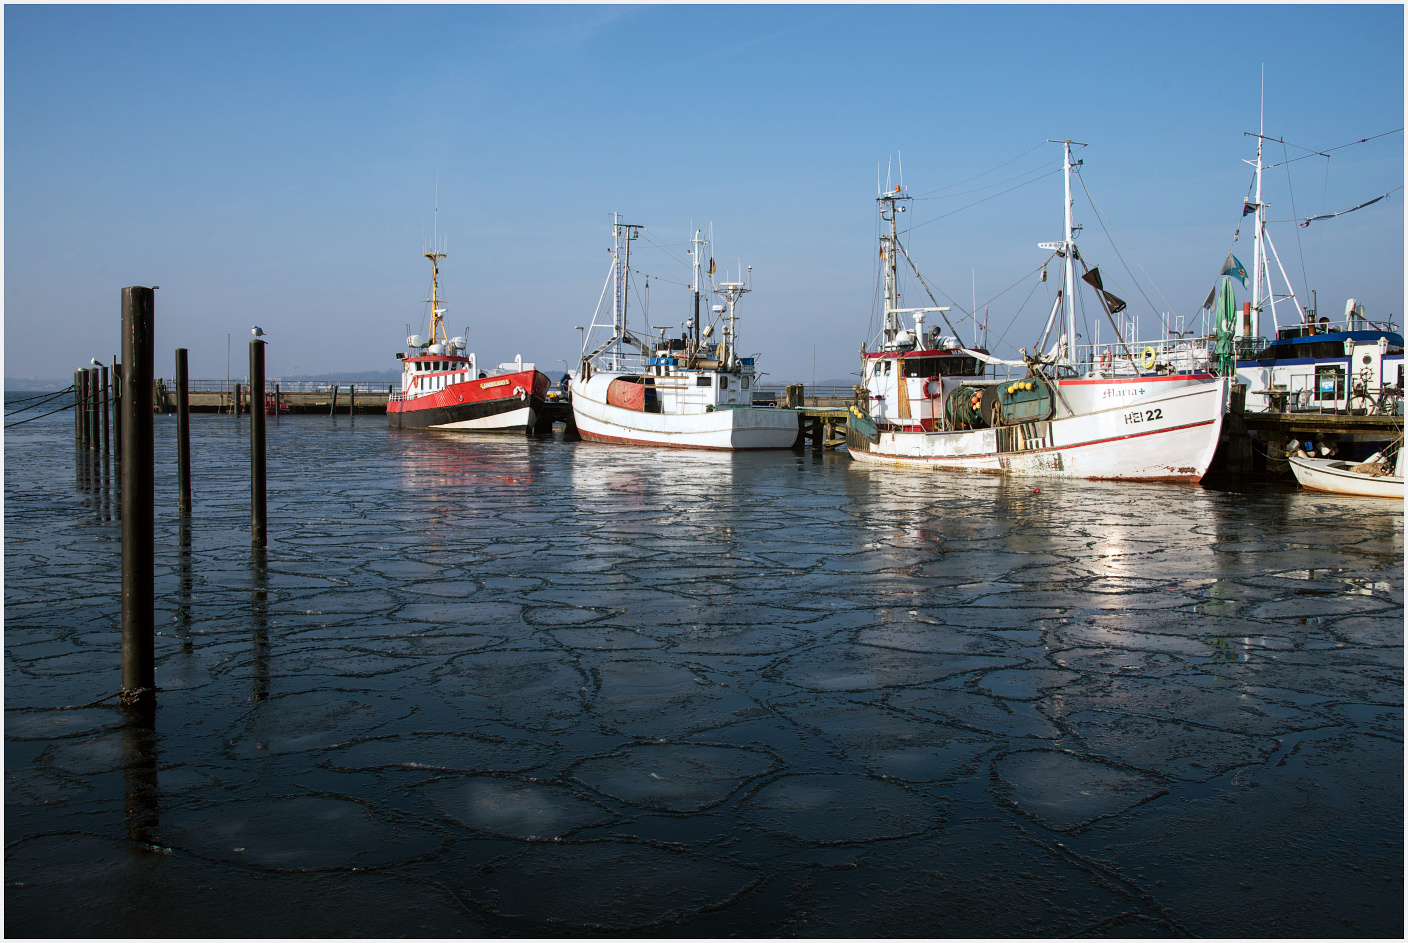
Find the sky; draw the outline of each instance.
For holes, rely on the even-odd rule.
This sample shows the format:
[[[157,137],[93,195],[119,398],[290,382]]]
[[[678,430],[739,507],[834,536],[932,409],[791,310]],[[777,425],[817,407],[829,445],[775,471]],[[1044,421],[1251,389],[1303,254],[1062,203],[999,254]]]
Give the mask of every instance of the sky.
[[[5,6],[5,384],[60,377],[119,351],[120,288],[157,284],[157,373],[170,377],[173,348],[188,347],[193,379],[244,375],[252,324],[267,332],[269,378],[393,369],[407,331],[425,333],[430,269],[421,252],[436,232],[446,242],[441,281],[449,328],[489,365],[521,356],[555,375],[575,359],[609,271],[612,212],[646,228],[633,253],[632,326],[677,325],[689,315],[687,241],[705,226],[721,276],[751,269],[752,290],[738,305],[740,349],[757,355],[767,383],[847,381],[879,324],[877,184],[900,176],[912,196],[900,238],[941,303],[985,312],[986,335],[959,319],[959,335],[1006,355],[1036,342],[1058,280],[1034,281],[1062,224],[1061,138],[1080,142],[1075,214],[1082,253],[1155,335],[1163,314],[1190,327],[1229,250],[1250,266],[1251,228],[1232,243],[1251,179],[1264,69],[1266,154],[1264,193],[1273,240],[1296,292],[1336,316],[1353,296],[1373,319],[1404,320],[1403,6],[1055,6]],[[1302,228],[1294,220],[1350,207],[1392,190],[1388,200]],[[906,275],[902,304],[931,305],[920,284]]]

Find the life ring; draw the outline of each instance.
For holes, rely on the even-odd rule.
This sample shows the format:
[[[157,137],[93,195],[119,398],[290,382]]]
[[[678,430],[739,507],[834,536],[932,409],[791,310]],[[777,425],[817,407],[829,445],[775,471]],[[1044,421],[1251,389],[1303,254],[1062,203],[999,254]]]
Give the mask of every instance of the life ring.
[[[1152,370],[1157,360],[1157,352],[1151,347],[1145,347],[1142,353],[1141,364],[1145,370]]]
[[[1112,354],[1108,349],[1101,354],[1099,359],[1102,370],[1107,370],[1111,367],[1113,359]]]
[[[928,397],[933,398],[941,396],[943,391],[943,387],[942,380],[937,377],[930,377],[925,384],[925,392]]]

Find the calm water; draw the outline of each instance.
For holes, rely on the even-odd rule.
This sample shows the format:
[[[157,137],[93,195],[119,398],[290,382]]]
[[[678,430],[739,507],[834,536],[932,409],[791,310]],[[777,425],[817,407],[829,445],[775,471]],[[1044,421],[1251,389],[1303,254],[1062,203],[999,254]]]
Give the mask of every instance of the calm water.
[[[391,432],[378,417],[293,417],[269,422],[269,552],[256,558],[248,542],[246,424],[228,417],[194,417],[195,511],[187,531],[175,516],[174,420],[158,417],[157,644],[160,708],[150,729],[106,705],[77,709],[119,688],[119,531],[111,491],[75,463],[69,414],[5,433],[6,934],[13,935],[790,935],[1403,936],[1403,505],[1311,495],[1278,485],[1237,493],[1168,486],[1043,483],[859,468],[841,454],[702,455],[518,438],[475,439]]]

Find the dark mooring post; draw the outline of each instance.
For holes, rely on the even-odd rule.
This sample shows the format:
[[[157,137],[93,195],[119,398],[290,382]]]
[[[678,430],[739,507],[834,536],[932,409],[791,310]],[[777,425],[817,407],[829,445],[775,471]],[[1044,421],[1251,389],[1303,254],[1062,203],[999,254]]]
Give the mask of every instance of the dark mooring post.
[[[155,702],[154,661],[154,449],[153,445],[154,289],[134,286],[122,290],[122,459],[121,463],[122,589],[122,704],[135,707],[149,706]]]
[[[99,375],[99,391],[101,410],[100,425],[101,439],[102,437],[101,448],[105,463],[111,453],[109,405],[109,372],[107,366],[102,366],[96,369]]]
[[[89,411],[88,407],[89,391],[89,372],[85,369],[77,372],[78,392],[78,410],[80,415],[79,424],[80,433],[79,438],[81,448],[88,449],[90,445]]]
[[[265,373],[264,342],[257,338],[250,342],[250,445],[251,467],[251,530],[252,546],[259,548],[267,547],[266,508],[266,455],[264,393]]]
[[[190,426],[189,401],[188,352],[186,348],[176,348],[175,353],[175,371],[177,426],[178,504],[178,511],[188,515],[191,511]]]
[[[240,383],[235,383],[233,391],[233,401],[231,413],[234,417],[240,415],[242,387]]]
[[[101,398],[99,384],[100,372],[97,366],[88,369],[90,398],[89,409],[89,422],[91,433],[90,448],[95,452],[99,452],[102,446],[101,425],[101,409],[100,402]]]
[[[338,386],[334,385],[332,389],[332,396],[329,415],[331,416],[335,416],[336,410],[338,391]]]
[[[112,387],[114,433],[114,460],[120,463],[122,450],[122,396],[123,390],[121,378],[121,367],[115,355],[112,359],[112,373],[111,377]]]
[[[355,413],[356,395],[355,384],[351,384],[349,387],[349,417]]]
[[[81,397],[81,371],[75,370],[73,377],[73,386],[72,390],[75,428],[75,449],[82,449],[82,420]]]

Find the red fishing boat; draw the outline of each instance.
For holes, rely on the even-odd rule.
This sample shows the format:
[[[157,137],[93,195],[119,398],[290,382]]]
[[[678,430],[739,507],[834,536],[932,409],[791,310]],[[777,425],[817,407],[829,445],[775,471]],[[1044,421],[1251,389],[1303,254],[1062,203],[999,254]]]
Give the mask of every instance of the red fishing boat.
[[[442,322],[445,311],[438,294],[438,263],[446,255],[437,249],[423,253],[433,266],[430,336],[412,335],[406,339],[409,352],[396,354],[403,364],[400,389],[392,392],[386,411],[390,422],[395,428],[426,428],[457,431],[527,431],[537,423],[552,382],[547,376],[519,357],[514,362],[500,364],[494,372],[479,369],[476,356],[468,351],[465,337],[449,338]]]

